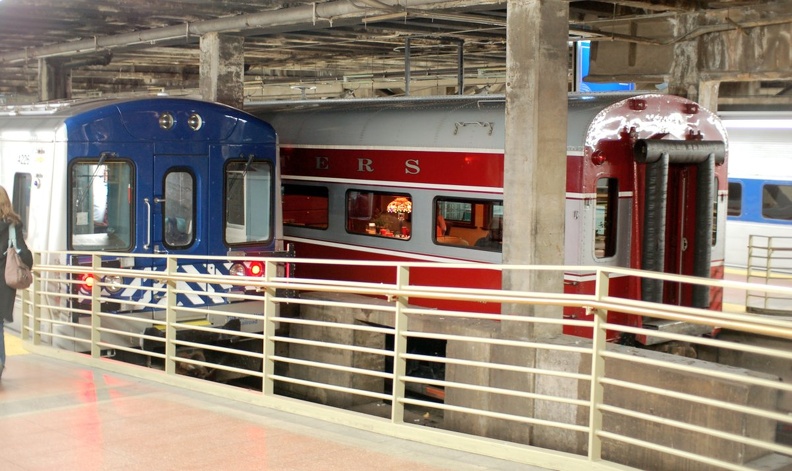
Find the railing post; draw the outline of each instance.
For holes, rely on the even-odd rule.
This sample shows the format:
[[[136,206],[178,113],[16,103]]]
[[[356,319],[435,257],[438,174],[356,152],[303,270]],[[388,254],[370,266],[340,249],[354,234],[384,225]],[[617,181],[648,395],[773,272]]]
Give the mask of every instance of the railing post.
[[[279,317],[278,309],[278,305],[274,300],[276,293],[276,289],[271,286],[272,277],[276,275],[278,271],[278,262],[271,260],[267,260],[265,268],[264,306],[263,332],[262,387],[262,393],[266,396],[270,396],[274,395],[274,382],[272,378],[275,372],[275,363],[273,359],[275,352],[275,324],[274,317]]]
[[[602,442],[599,436],[602,426],[602,413],[600,407],[604,398],[604,390],[601,380],[605,374],[605,361],[602,355],[607,345],[607,330],[606,325],[608,311],[600,308],[593,309],[594,319],[592,342],[591,388],[590,397],[590,421],[589,432],[588,453],[590,461],[602,461]],[[599,269],[596,276],[595,299],[599,302],[608,296],[609,284],[609,278],[607,273]]]
[[[101,269],[101,256],[95,253],[91,257],[91,268],[94,278],[94,282],[91,288],[91,358],[101,358],[101,349],[99,345],[101,341],[100,326],[101,328],[101,307],[100,302],[101,288],[98,283],[99,279],[98,271]]]
[[[25,301],[27,293],[23,293],[22,299],[23,301],[22,310],[21,327],[20,331],[22,340],[25,341],[32,340],[33,345],[41,345],[41,309],[38,297],[41,289],[41,274],[34,271],[30,308],[31,318],[28,317],[28,307]],[[41,265],[41,254],[38,252],[34,252],[34,267]]]
[[[177,272],[177,260],[171,256],[166,257],[166,312],[165,339],[166,343],[165,348],[165,371],[166,375],[176,375],[176,344],[174,343],[177,337],[176,322],[176,316],[177,296],[175,291],[176,287],[176,282],[173,277]]]
[[[404,356],[407,351],[407,344],[408,318],[403,309],[407,306],[408,298],[403,296],[397,296],[395,305],[394,336],[393,379],[392,393],[393,395],[391,420],[395,423],[403,423],[404,419],[404,405],[403,400],[406,390],[405,383],[402,378],[406,376],[407,368],[407,362]],[[400,264],[396,267],[397,271],[396,281],[398,291],[409,285],[409,267]]]

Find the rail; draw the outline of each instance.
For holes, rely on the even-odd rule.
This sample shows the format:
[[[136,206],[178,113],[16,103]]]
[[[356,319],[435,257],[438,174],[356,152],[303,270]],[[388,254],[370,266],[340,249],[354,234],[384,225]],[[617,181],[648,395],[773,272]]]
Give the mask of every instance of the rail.
[[[792,287],[792,237],[754,235],[750,235],[748,247],[747,281],[752,283]],[[748,312],[771,314],[784,314],[792,310],[792,299],[781,294],[759,290],[750,290],[745,292],[745,305]]]
[[[37,253],[33,287],[21,292],[21,335],[29,351],[74,362],[394,436],[553,469],[714,469],[734,470],[769,469],[767,462],[790,464],[792,420],[789,362],[792,358],[792,323],[787,317],[711,311],[630,300],[609,295],[609,281],[617,277],[639,277],[741,292],[757,290],[790,297],[791,288],[659,274],[619,268],[364,262],[373,270],[392,270],[393,283],[341,282],[280,276],[281,258],[260,258],[266,268],[262,278],[192,274],[179,271],[176,256],[159,256],[167,268],[157,271],[102,267],[101,258],[93,254],[90,268],[45,262],[66,259],[68,252]],[[589,272],[597,281],[596,291],[590,295],[475,289],[412,283],[411,271],[441,269],[481,271]],[[609,321],[609,311],[707,326],[719,335],[695,336],[617,324]],[[158,303],[129,300],[126,313],[101,312],[112,301],[106,288],[155,291]],[[499,303],[509,315],[420,307],[419,300],[460,300],[475,306],[487,302]],[[664,337],[668,342],[658,351],[605,342],[608,331]],[[190,294],[229,303],[200,308],[177,305],[178,294]],[[75,286],[85,272],[98,277],[87,301]],[[564,325],[591,327],[592,339],[560,335]],[[563,318],[564,308],[582,308],[594,316],[592,320]],[[298,274],[301,264],[355,264],[358,262],[290,259]],[[538,326],[559,334],[536,338],[520,334]],[[227,319],[230,314],[245,328],[228,328],[211,319]],[[438,351],[415,349],[416,344],[437,347]],[[530,315],[541,307],[543,316]]]

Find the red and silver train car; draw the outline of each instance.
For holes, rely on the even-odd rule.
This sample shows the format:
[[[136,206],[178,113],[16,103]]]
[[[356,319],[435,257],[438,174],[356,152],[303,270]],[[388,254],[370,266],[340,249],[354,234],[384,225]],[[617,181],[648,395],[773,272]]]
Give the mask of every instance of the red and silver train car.
[[[523,215],[503,212],[505,101],[502,96],[482,96],[251,104],[245,109],[271,123],[278,132],[282,165],[284,235],[301,257],[365,260],[466,261],[501,263],[501,225]],[[723,277],[724,229],[726,218],[726,134],[718,116],[688,100],[670,95],[602,95],[570,95],[566,162],[557,162],[567,167],[565,264],[572,266],[619,266],[717,278]],[[618,296],[699,307],[722,308],[719,292],[671,283],[642,283],[631,276],[612,279],[610,292]],[[501,288],[500,274],[486,271],[477,276],[448,269],[440,276],[437,271],[411,271],[411,281],[429,285]],[[334,270],[318,267],[302,267],[296,276],[367,281],[393,282],[393,273],[349,266]],[[593,272],[568,271],[563,288],[570,293],[593,293]],[[610,322],[654,327],[652,320],[612,312]],[[414,304],[464,310],[471,306],[412,299]],[[497,304],[476,303],[477,311],[500,312]],[[564,315],[583,320],[586,312],[569,309]],[[591,333],[579,327],[566,333],[585,336]]]

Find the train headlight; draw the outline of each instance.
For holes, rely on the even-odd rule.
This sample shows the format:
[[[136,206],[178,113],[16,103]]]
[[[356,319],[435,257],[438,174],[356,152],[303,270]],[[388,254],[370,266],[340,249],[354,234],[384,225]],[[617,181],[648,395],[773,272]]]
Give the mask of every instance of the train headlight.
[[[104,288],[106,290],[111,294],[116,294],[123,289],[123,277],[119,275],[108,275],[103,278]]]
[[[229,274],[233,276],[245,276],[246,274],[246,269],[243,263],[234,263],[231,267],[229,271]]]
[[[187,123],[190,128],[195,131],[197,131],[202,127],[203,123],[203,121],[200,115],[196,113],[194,113],[189,116]]]
[[[168,130],[173,127],[175,121],[173,117],[170,113],[166,112],[161,114],[158,120],[159,125],[161,129]]]

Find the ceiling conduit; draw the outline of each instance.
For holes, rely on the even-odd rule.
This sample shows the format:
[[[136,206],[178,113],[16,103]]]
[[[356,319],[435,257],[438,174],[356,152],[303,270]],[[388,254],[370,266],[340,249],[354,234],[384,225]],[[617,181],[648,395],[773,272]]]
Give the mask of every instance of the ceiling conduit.
[[[258,13],[208,20],[110,36],[105,36],[32,48],[0,55],[0,64],[5,64],[36,59],[104,50],[148,43],[178,39],[187,36],[201,36],[208,33],[239,32],[255,29],[261,31],[281,32],[302,30],[316,25],[317,21],[325,21],[331,24],[359,24],[367,15],[391,13],[396,9],[402,8],[396,0],[390,0],[393,4],[377,1],[378,9],[362,8],[346,0],[330,2],[306,5],[278,10],[271,10]],[[410,0],[410,8],[430,7],[434,5],[441,7],[448,4],[448,0]],[[496,0],[489,0],[481,3],[497,3]]]

